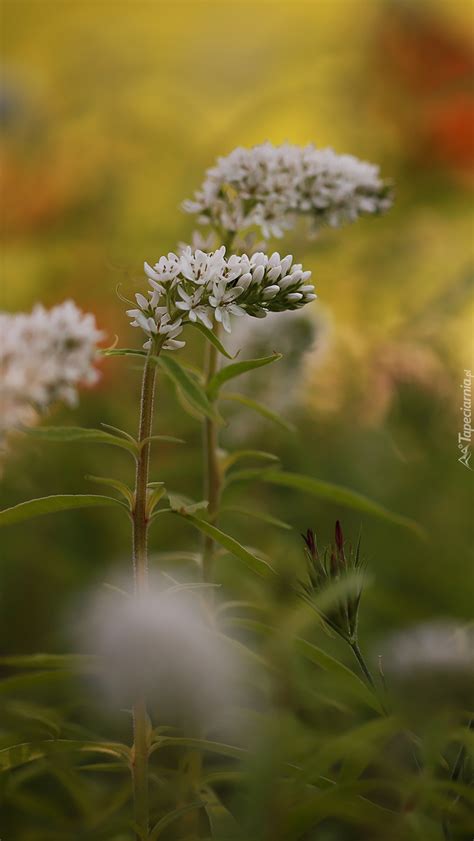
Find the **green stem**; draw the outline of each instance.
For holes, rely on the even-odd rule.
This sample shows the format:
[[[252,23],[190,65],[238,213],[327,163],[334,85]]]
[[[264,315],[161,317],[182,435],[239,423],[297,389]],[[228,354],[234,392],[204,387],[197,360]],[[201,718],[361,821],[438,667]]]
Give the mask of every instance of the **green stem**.
[[[218,517],[222,482],[218,457],[218,432],[216,423],[210,418],[206,418],[204,424],[204,465],[205,485],[204,492],[209,504],[208,509],[210,522],[215,524]],[[211,537],[205,536],[203,543],[202,571],[204,580],[209,582],[212,578],[212,569],[214,549],[214,542]],[[217,349],[208,342],[206,352],[205,379],[207,385],[217,371],[218,363]]]
[[[204,424],[204,494],[209,503],[208,510],[211,523],[216,524],[218,518],[222,481],[218,458],[218,432],[216,424],[212,419],[206,418]],[[210,582],[212,578],[213,557],[215,545],[213,539],[205,535],[203,542],[202,572],[204,581]],[[218,366],[218,357],[217,350],[212,344],[208,343],[206,351],[205,370],[205,379],[206,387],[217,370]],[[232,247],[238,232],[232,231],[224,231],[216,229],[216,233],[221,237],[228,253]],[[219,325],[216,323],[215,332],[219,336]]]
[[[352,650],[367,681],[373,690],[377,693],[377,688],[374,681],[370,671],[366,663],[359,646],[357,640],[353,640],[350,644]]]
[[[145,693],[138,688],[133,710],[133,721],[134,741],[132,755],[132,770],[135,816],[137,831],[137,840],[144,841],[148,840],[149,826],[148,763],[149,745],[149,724]],[[134,504],[132,515],[133,529],[134,596],[139,597],[147,593],[148,586],[148,555],[147,548],[148,534],[147,489],[149,478],[149,467],[151,442],[147,441],[141,448],[137,459]],[[144,367],[142,383],[138,442],[142,442],[152,434],[154,396],[156,375],[156,365],[151,356],[159,354],[161,347],[156,343],[150,350]]]

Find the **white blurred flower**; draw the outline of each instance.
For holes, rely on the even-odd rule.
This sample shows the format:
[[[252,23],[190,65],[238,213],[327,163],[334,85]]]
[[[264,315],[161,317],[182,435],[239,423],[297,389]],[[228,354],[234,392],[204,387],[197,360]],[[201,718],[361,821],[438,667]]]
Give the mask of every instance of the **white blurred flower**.
[[[453,673],[466,671],[474,674],[474,636],[472,630],[467,630],[448,622],[433,622],[421,624],[393,636],[387,641],[384,658],[385,669],[399,676],[411,676],[435,672]]]
[[[447,714],[457,716],[459,711],[470,707],[474,692],[474,633],[472,627],[461,627],[453,622],[445,620],[420,624],[390,637],[381,647],[382,655],[381,660],[388,687],[394,694],[401,708],[416,727],[424,727],[433,717]]]
[[[239,255],[233,254],[227,257],[224,246],[210,253],[185,247],[179,255],[171,254],[161,258],[154,266],[144,265],[151,287],[147,297],[140,293],[135,296],[138,307],[127,311],[132,320],[132,326],[141,328],[148,337],[145,347],[150,347],[153,336],[163,336],[162,347],[171,350],[183,346],[184,342],[177,339],[186,323],[199,321],[211,330],[214,322],[221,323],[227,332],[231,331],[231,315],[238,316],[249,315],[263,319],[269,312],[279,312],[298,309],[315,299],[314,286],[310,283],[311,271],[303,271],[301,264],[293,264],[292,254],[282,258],[277,251],[269,257],[262,252]]]
[[[290,421],[293,412],[307,403],[310,379],[315,369],[319,367],[327,352],[331,341],[331,329],[325,312],[319,307],[314,312],[308,307],[282,313],[269,313],[266,318],[253,323],[248,319],[239,319],[226,343],[227,350],[234,355],[243,347],[251,358],[265,356],[274,346],[276,334],[278,338],[278,351],[284,355],[278,364],[278,377],[262,376],[259,370],[246,373],[239,379],[239,391]],[[269,423],[255,412],[250,412],[238,403],[232,403],[232,414],[234,421],[224,433],[229,446],[240,446],[251,435],[257,434]]]
[[[138,689],[145,693],[151,715],[156,708],[160,722],[217,730],[229,726],[233,709],[243,701],[242,684],[244,677],[243,667],[232,645],[205,616],[200,597],[178,587],[164,590],[152,583],[149,593],[137,597],[115,592],[100,593],[92,600],[85,618],[81,620],[81,643],[100,658],[101,665],[98,675],[106,701],[117,707],[131,706]]]
[[[205,180],[193,199],[184,202],[183,207],[186,212],[198,215],[199,223],[210,224],[220,231],[239,232],[256,225],[265,238],[282,236],[284,231],[293,227],[298,215],[308,215],[315,230],[326,224],[335,227],[355,220],[360,214],[385,212],[391,205],[389,190],[380,177],[378,167],[349,155],[338,155],[331,149],[318,149],[312,144],[303,147],[287,143],[277,146],[267,142],[249,149],[238,147],[225,157],[219,157],[215,166],[207,171]]]
[[[97,329],[94,315],[84,313],[70,300],[48,310],[39,304],[29,313],[0,313],[0,434],[20,425],[30,425],[36,422],[40,414],[46,412],[50,406],[59,400],[73,406],[77,401],[77,390],[80,385],[89,385],[95,383],[99,375],[94,365],[97,344],[105,335]]]

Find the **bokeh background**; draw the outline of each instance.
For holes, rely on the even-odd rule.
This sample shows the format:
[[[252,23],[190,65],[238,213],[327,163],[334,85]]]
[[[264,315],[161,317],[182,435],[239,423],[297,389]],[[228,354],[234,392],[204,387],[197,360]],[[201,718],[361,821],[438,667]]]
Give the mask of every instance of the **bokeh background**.
[[[327,145],[377,163],[395,185],[397,202],[385,218],[366,218],[343,230],[327,230],[311,243],[299,229],[274,246],[294,254],[313,270],[319,298],[312,310],[318,340],[309,354],[303,334],[290,346],[286,368],[265,369],[249,387],[298,425],[298,436],[236,415],[224,438],[279,452],[285,468],[348,485],[419,521],[429,535],[427,541],[388,523],[278,488],[251,486],[239,489],[246,501],[290,522],[294,532],[280,532],[228,516],[223,527],[268,553],[278,563],[298,563],[301,555],[299,532],[312,525],[323,543],[330,539],[336,516],[341,518],[347,535],[356,536],[360,528],[372,578],[360,629],[367,646],[389,629],[431,617],[471,617],[473,598],[471,506],[472,474],[457,461],[463,369],[472,367],[470,280],[472,257],[472,217],[469,211],[473,151],[472,4],[469,0],[328,0],[269,2],[172,2],[97,0],[2,0],[3,60],[0,118],[2,124],[1,307],[9,311],[29,309],[38,299],[48,306],[70,297],[96,314],[99,325],[123,346],[139,345],[139,335],[130,328],[115,286],[128,296],[145,286],[141,266],[190,239],[194,220],[179,209],[181,201],[192,194],[217,155],[266,140]],[[128,563],[128,528],[114,513],[85,511],[40,519],[2,532],[0,575],[0,645],[3,653],[64,650],[64,615],[93,583],[109,578],[113,565]],[[1,478],[1,507],[49,492],[94,491],[85,474],[133,476],[127,454],[100,448],[16,440]],[[58,409],[48,423],[97,426],[101,420],[133,431],[137,422],[138,370],[127,359],[105,361],[100,385],[83,395],[78,410]],[[183,412],[169,384],[161,382],[156,430],[186,438],[186,448],[163,447],[154,454],[153,477],[200,499],[200,425]],[[154,551],[196,547],[196,535],[162,519],[152,538]],[[283,326],[270,337],[259,336],[260,350],[279,350],[286,340]],[[202,352],[202,345],[190,341],[185,354],[194,362]],[[241,569],[228,558],[226,575],[237,579]]]

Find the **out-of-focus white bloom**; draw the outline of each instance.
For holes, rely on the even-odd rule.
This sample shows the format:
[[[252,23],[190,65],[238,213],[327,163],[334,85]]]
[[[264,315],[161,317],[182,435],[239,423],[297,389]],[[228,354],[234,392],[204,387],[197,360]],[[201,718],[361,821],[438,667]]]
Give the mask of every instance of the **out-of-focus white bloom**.
[[[293,413],[308,401],[308,385],[314,370],[319,368],[331,342],[331,328],[325,313],[319,307],[313,312],[308,308],[301,308],[283,313],[269,313],[266,318],[255,323],[242,318],[233,326],[232,335],[226,340],[226,348],[233,356],[243,347],[251,359],[267,355],[269,348],[273,348],[276,334],[278,336],[278,351],[284,355],[278,364],[278,377],[262,376],[260,370],[246,372],[239,380],[239,390],[243,393],[289,421]],[[226,429],[225,438],[229,446],[240,446],[251,435],[257,434],[263,425],[268,424],[262,416],[237,403],[232,403],[233,423]]]
[[[94,316],[83,312],[71,301],[67,301],[49,310],[38,304],[30,313],[0,313],[0,434],[18,426],[34,424],[41,413],[46,412],[51,405],[59,400],[73,406],[77,401],[77,388],[81,385],[89,385],[95,383],[99,376],[94,364],[97,344],[105,335],[97,329]]]
[[[446,620],[421,624],[392,636],[381,646],[383,671],[389,688],[395,695],[400,706],[416,726],[423,727],[433,715],[448,714],[457,716],[460,710],[470,707],[474,691],[474,633],[472,628],[462,627]]]
[[[266,238],[272,236],[281,237],[285,230],[292,228],[298,215],[308,216],[316,230],[325,224],[335,227],[354,220],[362,214],[384,213],[391,205],[390,190],[380,177],[378,167],[348,154],[338,155],[330,148],[318,149],[312,144],[303,147],[287,143],[277,146],[267,142],[249,149],[238,147],[225,157],[219,157],[215,166],[207,170],[205,180],[193,199],[184,202],[183,207],[186,212],[198,215],[200,223],[209,224],[221,231],[238,232],[256,225]]]
[[[182,347],[184,342],[177,339],[186,323],[199,321],[211,330],[214,321],[222,324],[227,333],[231,331],[230,315],[241,316],[247,314],[261,319],[269,313],[298,309],[315,299],[314,287],[310,282],[311,272],[303,270],[302,264],[293,264],[292,254],[283,258],[276,252],[269,257],[262,252],[227,256],[224,246],[210,253],[188,247],[183,249],[179,256],[173,253],[161,258],[154,266],[144,265],[151,288],[147,297],[139,293],[136,297],[138,308],[126,311],[132,319],[131,326],[140,327],[149,337],[144,346],[150,347],[154,336],[161,336],[162,348],[171,350]]]
[[[474,675],[474,633],[448,622],[418,624],[413,628],[395,635],[386,644],[384,659],[384,667],[392,673],[401,676],[411,676],[436,672],[452,673],[468,671]]]
[[[165,591],[152,582],[149,593],[137,597],[115,592],[100,593],[92,601],[85,619],[81,619],[81,644],[101,659],[98,674],[104,693],[104,700],[118,708],[131,706],[138,690],[145,693],[150,714],[157,710],[160,722],[217,730],[230,726],[231,710],[243,702],[242,687],[245,672],[231,641],[225,638],[214,624],[210,624],[203,610],[201,598],[185,590],[173,587]]]

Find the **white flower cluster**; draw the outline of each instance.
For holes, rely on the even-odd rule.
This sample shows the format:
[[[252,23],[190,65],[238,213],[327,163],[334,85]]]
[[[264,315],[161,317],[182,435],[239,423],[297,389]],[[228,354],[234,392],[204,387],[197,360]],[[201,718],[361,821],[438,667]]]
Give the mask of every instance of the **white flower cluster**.
[[[94,383],[98,377],[98,372],[93,366],[97,342],[102,339],[104,334],[96,328],[94,315],[84,313],[71,301],[67,301],[49,310],[38,304],[30,313],[0,313],[0,434],[18,426],[35,424],[40,414],[46,411],[57,400],[72,405],[77,402],[77,385]]]
[[[249,149],[238,147],[225,157],[219,157],[215,166],[207,170],[205,180],[193,199],[184,202],[183,208],[186,212],[199,215],[199,222],[209,224],[220,231],[237,232],[256,225],[267,239],[271,236],[280,237],[295,224],[296,217],[303,214],[310,217],[314,230],[325,224],[335,227],[354,220],[363,213],[373,214],[387,210],[391,206],[390,188],[380,179],[378,166],[362,161],[351,155],[338,155],[330,148],[318,149],[312,144],[303,147],[287,143],[277,146],[267,142]]]
[[[213,326],[213,319],[222,325],[227,332],[231,331],[231,315],[239,316],[248,315],[263,318],[267,313],[298,309],[316,298],[314,287],[310,282],[311,272],[303,270],[302,264],[293,264],[292,254],[283,258],[276,252],[269,257],[261,252],[251,255],[232,255],[227,258],[225,247],[209,253],[187,247],[179,256],[173,253],[161,258],[153,267],[145,263],[145,270],[152,288],[147,297],[139,293],[135,296],[139,308],[126,311],[132,319],[132,326],[142,328],[149,338],[143,347],[150,347],[154,336],[160,336],[163,349],[173,350],[183,347],[185,342],[177,338],[181,333],[186,322],[201,322],[210,330]]]

